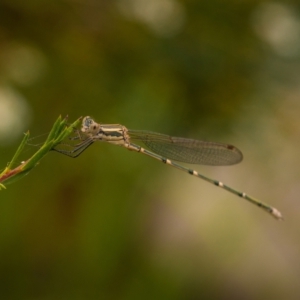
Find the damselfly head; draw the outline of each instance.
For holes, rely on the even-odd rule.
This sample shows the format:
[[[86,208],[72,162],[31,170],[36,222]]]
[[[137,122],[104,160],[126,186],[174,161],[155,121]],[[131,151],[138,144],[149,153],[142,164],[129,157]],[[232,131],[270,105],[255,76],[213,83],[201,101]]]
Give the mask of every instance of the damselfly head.
[[[98,130],[99,124],[94,121],[91,117],[87,116],[83,118],[82,124],[81,131],[88,134],[89,133],[94,133]]]

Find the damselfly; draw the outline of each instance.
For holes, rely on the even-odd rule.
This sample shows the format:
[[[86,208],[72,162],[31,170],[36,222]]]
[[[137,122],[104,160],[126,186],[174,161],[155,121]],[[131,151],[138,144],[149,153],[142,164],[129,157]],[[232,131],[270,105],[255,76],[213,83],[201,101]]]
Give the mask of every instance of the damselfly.
[[[52,149],[58,152],[74,158],[78,156],[92,144],[96,141],[102,141],[121,146],[134,151],[142,153],[185,172],[209,182],[230,192],[254,204],[268,212],[277,219],[282,220],[283,218],[281,212],[274,208],[250,196],[243,192],[240,192],[226,185],[219,181],[211,179],[193,170],[176,163],[172,160],[193,164],[197,164],[217,166],[228,165],[239,163],[243,157],[241,151],[232,145],[219,143],[202,141],[171,136],[147,131],[129,130],[125,126],[117,124],[100,124],[95,122],[90,116],[83,118],[81,130],[75,138],[81,140],[75,145],[65,144],[72,148],[69,150],[56,148]],[[132,140],[140,141],[146,145],[151,151],[145,149],[139,145],[132,143]]]

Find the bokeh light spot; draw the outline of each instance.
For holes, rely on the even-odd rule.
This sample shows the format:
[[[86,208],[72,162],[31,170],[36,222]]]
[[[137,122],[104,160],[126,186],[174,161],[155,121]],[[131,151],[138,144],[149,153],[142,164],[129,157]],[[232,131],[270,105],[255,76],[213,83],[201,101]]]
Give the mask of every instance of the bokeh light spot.
[[[145,23],[150,29],[160,36],[172,36],[177,34],[182,28],[184,24],[185,16],[184,8],[180,3],[175,0],[150,0],[152,1],[144,0],[119,0],[119,7],[121,12],[129,18],[133,18],[140,21]]]
[[[18,93],[14,90],[8,87],[0,87],[0,142],[2,146],[10,144],[16,140],[20,135],[24,131],[27,129],[30,116],[30,111],[25,99]]]

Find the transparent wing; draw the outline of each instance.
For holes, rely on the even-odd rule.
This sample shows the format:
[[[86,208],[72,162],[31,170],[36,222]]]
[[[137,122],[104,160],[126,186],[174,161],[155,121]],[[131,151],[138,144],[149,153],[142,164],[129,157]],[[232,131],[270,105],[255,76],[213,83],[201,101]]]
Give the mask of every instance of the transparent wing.
[[[147,147],[155,153],[169,159],[187,163],[196,164],[221,166],[222,165],[230,165],[238,163],[243,159],[242,152],[237,148],[228,144],[216,143],[178,137],[174,137],[158,133],[134,130],[129,130],[128,132],[131,139],[143,142]]]

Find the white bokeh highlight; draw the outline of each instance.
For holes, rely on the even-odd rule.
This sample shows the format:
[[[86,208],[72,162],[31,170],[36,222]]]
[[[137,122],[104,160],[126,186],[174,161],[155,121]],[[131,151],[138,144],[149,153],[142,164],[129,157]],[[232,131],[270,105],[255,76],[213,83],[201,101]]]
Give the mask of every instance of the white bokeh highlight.
[[[9,145],[9,144],[13,143],[16,139],[20,138],[21,134],[27,130],[29,122],[30,116],[30,110],[28,105],[26,101],[21,94],[20,94],[15,90],[9,87],[5,86],[0,86],[0,140],[1,146]]]
[[[139,21],[145,24],[156,34],[160,36],[166,37],[176,35],[183,28],[185,21],[185,12],[184,8],[178,1],[174,0],[150,0],[152,1],[144,0],[118,0],[118,6],[120,10],[127,18],[131,18]]]
[[[298,16],[293,8],[284,4],[273,2],[260,4],[252,15],[252,25],[256,34],[260,38],[270,46],[276,54],[285,57],[295,57],[300,55],[300,21]]]

